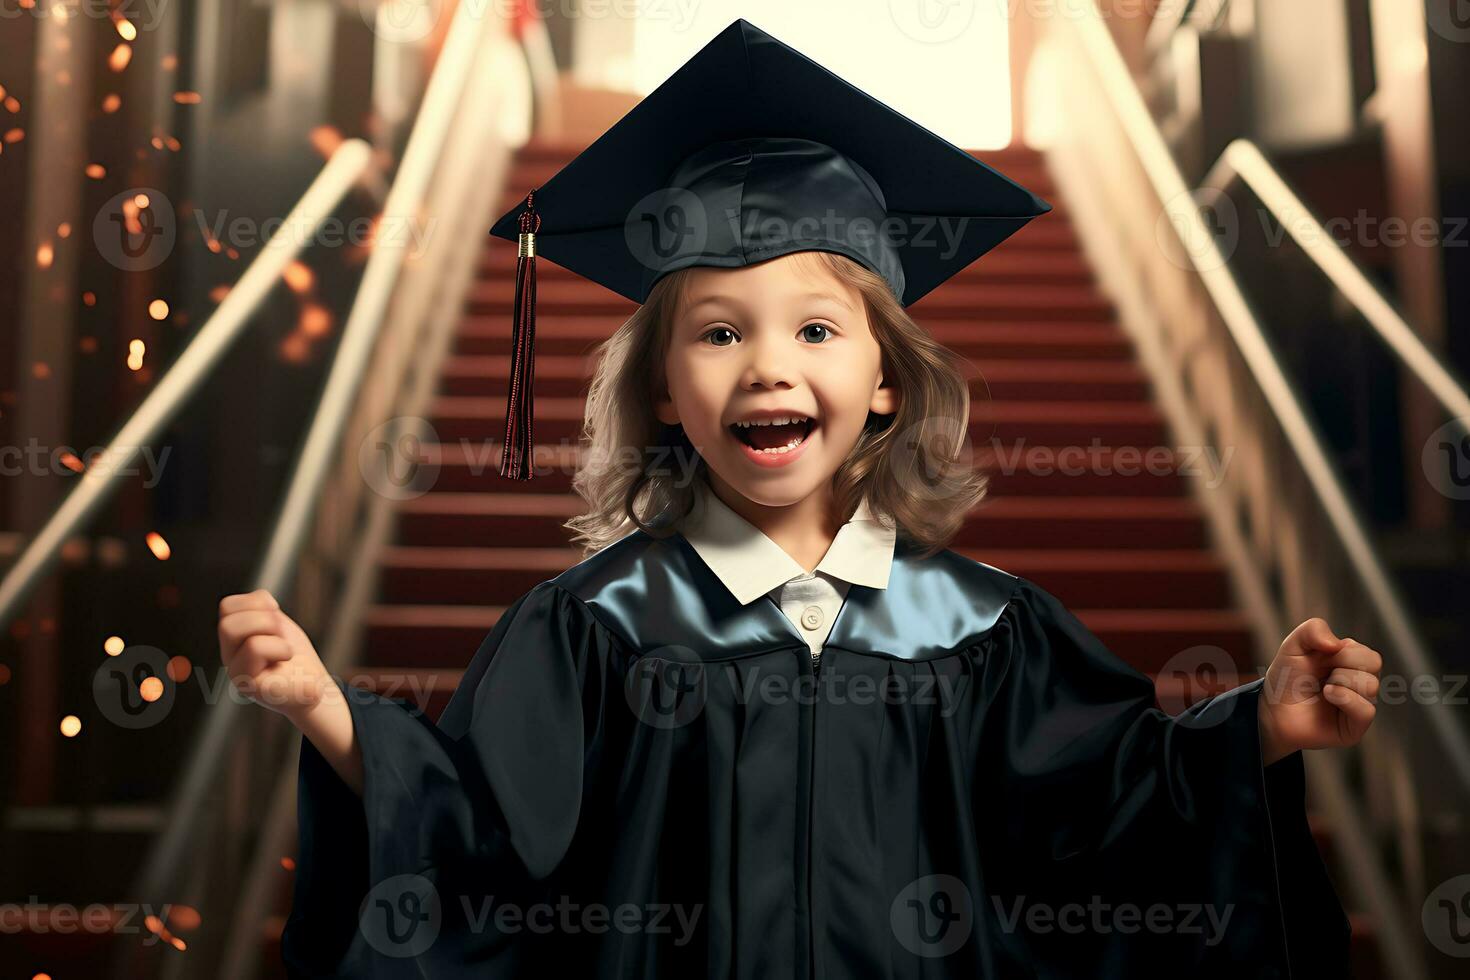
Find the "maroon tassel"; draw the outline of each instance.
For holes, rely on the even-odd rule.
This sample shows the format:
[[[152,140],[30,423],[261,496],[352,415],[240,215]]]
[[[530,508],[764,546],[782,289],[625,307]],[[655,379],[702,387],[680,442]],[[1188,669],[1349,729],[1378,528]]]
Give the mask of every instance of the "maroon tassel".
[[[533,431],[534,342],[536,294],[535,235],[539,229],[540,219],[533,206],[534,189],[527,196],[524,209],[520,215],[512,342],[513,346],[503,448],[500,470],[502,476],[512,479],[532,479]]]

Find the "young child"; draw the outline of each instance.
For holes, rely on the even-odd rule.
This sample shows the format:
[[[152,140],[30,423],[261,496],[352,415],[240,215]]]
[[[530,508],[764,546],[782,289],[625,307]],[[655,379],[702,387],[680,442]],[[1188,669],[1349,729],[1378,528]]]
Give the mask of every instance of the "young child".
[[[570,523],[593,554],[515,600],[480,646],[437,725],[410,706],[353,688],[327,674],[307,637],[265,592],[221,602],[221,654],[234,683],[300,727],[300,857],[283,953],[291,976],[743,978],[1345,976],[1348,925],[1304,818],[1302,749],[1356,744],[1373,718],[1380,655],[1311,618],[1286,637],[1265,676],[1169,716],[1154,705],[1154,688],[1038,585],[945,548],[984,486],[958,452],[970,410],[961,364],[903,309],[1050,206],[741,19],[495,228],[509,238],[523,231],[517,324],[519,387],[512,391],[506,469],[528,476],[536,252],[643,303],[605,344],[587,402],[587,457],[575,480],[589,511]],[[926,241],[917,230],[937,217],[952,222]],[[859,233],[894,218],[900,235]]]

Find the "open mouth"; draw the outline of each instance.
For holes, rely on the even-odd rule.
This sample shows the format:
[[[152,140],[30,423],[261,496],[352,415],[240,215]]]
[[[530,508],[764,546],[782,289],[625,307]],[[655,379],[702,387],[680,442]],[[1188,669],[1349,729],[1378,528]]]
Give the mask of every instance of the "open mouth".
[[[755,451],[768,455],[777,456],[791,452],[800,446],[818,425],[813,418],[799,418],[772,423],[766,421],[747,423],[733,423],[727,427],[736,438]]]

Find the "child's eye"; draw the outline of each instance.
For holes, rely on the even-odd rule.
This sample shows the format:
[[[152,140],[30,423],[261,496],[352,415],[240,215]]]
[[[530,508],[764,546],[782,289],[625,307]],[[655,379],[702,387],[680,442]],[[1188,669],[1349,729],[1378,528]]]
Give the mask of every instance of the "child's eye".
[[[831,333],[831,328],[826,325],[821,323],[814,322],[806,325],[802,328],[802,332],[806,335],[808,339],[816,343],[821,343],[826,339],[826,335]],[[814,328],[825,332],[818,337],[814,338],[805,332],[812,330]]]
[[[727,326],[717,326],[708,334],[704,335],[704,339],[719,347],[728,347],[736,341],[735,331]]]

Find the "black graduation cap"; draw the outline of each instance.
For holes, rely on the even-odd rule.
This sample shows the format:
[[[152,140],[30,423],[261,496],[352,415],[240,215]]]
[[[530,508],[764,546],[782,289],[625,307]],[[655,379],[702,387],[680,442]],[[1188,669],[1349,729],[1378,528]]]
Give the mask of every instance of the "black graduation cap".
[[[561,170],[495,223],[490,234],[519,243],[512,366],[501,475],[530,479],[536,255],[541,255],[640,304],[663,274],[690,266],[739,267],[804,249],[844,253],[885,278],[903,305],[911,304],[1052,207],[1032,192],[743,19],[738,18]]]

